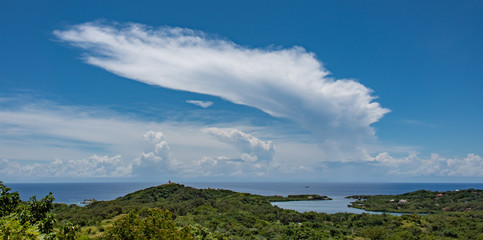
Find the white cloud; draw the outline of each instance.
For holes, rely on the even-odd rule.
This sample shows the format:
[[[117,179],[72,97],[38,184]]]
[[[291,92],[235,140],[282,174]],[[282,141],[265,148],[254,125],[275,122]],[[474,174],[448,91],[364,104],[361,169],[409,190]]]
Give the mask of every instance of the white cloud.
[[[434,153],[428,158],[424,158],[420,157],[416,154],[410,154],[406,157],[398,158],[392,157],[389,153],[385,152],[379,154],[370,160],[389,168],[393,174],[399,174],[417,176],[455,176],[478,177],[483,177],[483,159],[481,156],[474,154],[469,154],[464,158],[446,158]]]
[[[213,102],[209,101],[192,100],[188,100],[185,102],[196,105],[203,108],[207,108],[213,105]]]
[[[269,163],[263,162],[253,162],[253,159],[247,159],[243,157],[251,158],[254,156],[246,155],[242,154],[241,158],[234,158],[225,156],[209,157],[204,157],[189,168],[185,168],[184,172],[188,173],[192,176],[211,176],[209,177],[218,176],[239,176],[243,177],[256,176],[263,176],[267,174],[271,167]]]
[[[468,154],[465,158],[461,160],[459,159],[449,159],[447,160],[448,168],[448,175],[455,176],[479,176],[479,177],[483,176],[483,159],[481,156],[474,154]]]
[[[66,106],[61,106],[51,103],[38,103],[40,104],[19,105],[11,109],[0,109],[0,149],[3,157],[12,159],[45,160],[56,158],[66,159],[73,158],[84,158],[92,154],[85,154],[86,150],[101,152],[109,155],[121,153],[130,157],[128,152],[138,149],[136,153],[142,151],[142,145],[135,142],[141,142],[142,133],[150,129],[157,129],[160,125],[155,123],[135,120],[120,116],[113,112],[106,109],[94,109]]]
[[[257,138],[243,132],[237,129],[231,128],[206,128],[202,130],[216,138],[220,141],[230,144],[239,150],[242,154],[241,158],[245,161],[252,162],[270,162],[273,158],[275,153],[275,149],[272,141],[263,141]]]
[[[203,157],[200,161],[196,162],[193,169],[189,169],[188,172],[191,172],[196,175],[201,176],[233,176],[240,175],[243,173],[241,168],[243,164],[240,160],[235,160],[225,156],[220,156],[216,157]]]
[[[50,161],[55,158],[64,159],[82,159],[87,158],[93,154],[110,156],[117,155],[122,155],[125,161],[135,159],[144,148],[143,134],[149,131],[163,131],[164,135],[168,136],[170,141],[170,147],[178,152],[177,156],[179,160],[194,159],[199,159],[201,155],[211,152],[221,150],[221,144],[200,131],[200,126],[196,123],[155,122],[147,121],[139,117],[121,113],[105,108],[93,108],[78,106],[66,106],[51,102],[44,102],[36,98],[35,104],[24,104],[13,101],[9,102],[9,108],[0,107],[0,158],[17,160]],[[186,151],[185,149],[197,149],[194,151]]]
[[[238,150],[238,154],[235,156],[206,156],[196,162],[192,168],[186,167],[184,171],[194,175],[205,176],[261,176],[266,174],[269,170],[273,168],[272,163],[275,153],[275,147],[271,141],[263,141],[244,132],[233,128],[205,128],[202,131],[211,135],[221,142],[225,143]]]
[[[17,177],[22,176],[23,178],[30,177],[76,177],[80,178],[95,177],[125,177],[130,176],[131,169],[130,166],[123,166],[122,157],[119,155],[113,157],[93,155],[85,159],[64,161],[57,159],[49,163],[22,164],[18,161],[10,161],[6,159],[2,159],[0,162],[0,174],[4,177]]]
[[[72,177],[76,178],[97,177],[136,177],[145,178],[188,175],[189,176],[224,176],[263,175],[267,170],[270,160],[267,156],[273,157],[273,146],[271,142],[264,142],[240,131],[235,129],[217,129],[213,128],[209,131],[227,135],[225,137],[235,140],[231,144],[237,148],[236,144],[246,142],[242,149],[249,152],[242,152],[240,158],[232,158],[224,156],[214,157],[204,157],[198,161],[191,161],[179,162],[173,156],[170,147],[162,132],[147,131],[143,136],[147,147],[138,157],[131,161],[123,159],[119,154],[113,157],[93,155],[85,159],[64,161],[59,159],[49,162],[30,164],[23,164],[18,161],[10,161],[4,158],[0,162],[0,174],[5,177],[25,176],[32,177]]]
[[[167,176],[172,177],[209,176],[281,176],[306,176],[312,179],[319,179],[330,173],[332,167],[350,166],[357,160],[362,172],[374,168],[402,176],[457,176],[482,177],[483,161],[481,155],[470,154],[462,158],[448,158],[435,154],[428,157],[421,157],[416,154],[410,154],[405,157],[393,157],[394,153],[411,152],[406,149],[386,150],[374,157],[365,148],[354,146],[352,150],[341,147],[335,148],[327,139],[323,145],[303,141],[290,135],[280,136],[274,129],[240,125],[235,128],[205,128],[197,124],[167,122],[157,123],[125,116],[108,109],[65,106],[39,101],[34,104],[17,104],[10,101],[7,107],[0,107],[0,160],[0,177],[20,180],[37,177],[74,177],[78,178],[95,177],[148,177]]]
[[[134,174],[138,176],[154,176],[167,173],[174,172],[179,165],[173,157],[169,146],[162,132],[156,132],[150,131],[144,134],[144,138],[147,143],[147,147],[143,153],[139,157],[135,159],[132,165],[132,169]]]
[[[41,177],[80,178],[103,177],[126,177],[145,178],[174,176],[179,177],[185,177],[216,176],[220,177],[233,176],[243,177],[254,176],[265,176],[270,173],[277,174],[307,174],[315,176],[323,171],[329,173],[330,169],[319,161],[310,161],[311,157],[316,157],[323,154],[314,150],[310,145],[298,144],[288,147],[282,144],[282,149],[286,148],[294,154],[283,156],[282,160],[274,158],[274,145],[269,141],[263,141],[237,129],[206,128],[203,131],[239,150],[237,155],[231,156],[206,156],[196,161],[179,161],[174,158],[170,148],[162,132],[150,131],[144,134],[146,145],[145,151],[133,160],[123,159],[119,154],[111,157],[95,155],[82,159],[66,160],[56,159],[52,161],[30,164],[4,159],[0,160],[0,175],[4,178],[32,178]],[[390,175],[409,176],[444,176],[483,177],[483,158],[475,154],[469,154],[464,158],[446,158],[434,153],[428,158],[423,158],[415,154],[410,154],[406,157],[397,158],[392,156],[387,152],[383,152],[374,157],[367,156],[365,160],[367,165],[357,165],[370,169],[370,164],[388,169]],[[294,148],[301,150],[308,150],[309,153],[293,153]],[[280,151],[285,155],[287,151]]]
[[[129,116],[104,108],[90,108],[78,106],[64,106],[51,102],[47,102],[37,99],[35,104],[20,103],[14,99],[10,99],[7,107],[0,106],[0,159],[4,158],[4,167],[1,176],[5,176],[25,178],[43,176],[59,177],[64,176],[80,177],[82,175],[115,176],[116,171],[107,169],[107,166],[97,164],[94,160],[110,156],[123,156],[121,157],[111,157],[120,161],[119,166],[126,168],[133,167],[124,176],[152,176],[163,174],[182,176],[202,158],[214,154],[236,156],[239,160],[242,153],[233,148],[227,148],[226,144],[214,139],[208,134],[200,130],[201,126],[196,124],[167,122],[156,123],[147,121]],[[80,168],[78,173],[66,174],[67,164],[74,167],[75,163],[93,167]],[[54,164],[53,158],[63,164]],[[64,159],[75,159],[68,162]],[[96,165],[99,170],[94,172]]]
[[[70,27],[66,30],[53,32],[59,38],[86,51],[85,59],[87,63],[98,66],[118,75],[150,84],[168,88],[218,96],[234,103],[255,107],[273,116],[291,119],[317,134],[321,139],[334,138],[342,138],[346,141],[353,141],[373,135],[372,123],[376,122],[390,110],[382,108],[371,94],[372,90],[353,80],[343,79],[336,80],[328,77],[329,73],[315,57],[313,53],[308,52],[300,47],[277,50],[247,48],[226,40],[215,39],[205,33],[188,29],[164,27],[155,30],[139,24],[117,25],[103,25],[95,23],[86,23]]]
[[[176,168],[179,164],[172,158],[170,149],[166,141],[162,132],[156,132],[150,131],[144,134],[144,138],[146,143],[146,149],[135,160],[123,160],[120,154],[112,157],[93,155],[85,159],[63,161],[59,159],[49,162],[29,164],[23,164],[18,161],[10,161],[4,158],[0,162],[0,174],[5,177],[14,177],[18,176],[33,177],[72,177],[76,178],[97,177],[153,177],[172,172],[176,172]]]

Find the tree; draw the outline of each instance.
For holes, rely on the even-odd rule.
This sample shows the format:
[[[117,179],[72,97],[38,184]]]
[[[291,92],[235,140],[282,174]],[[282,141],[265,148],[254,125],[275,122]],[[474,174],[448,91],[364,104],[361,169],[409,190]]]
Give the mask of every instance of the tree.
[[[21,221],[21,223],[29,223],[33,225],[37,225],[40,231],[45,234],[51,233],[54,227],[55,221],[55,215],[51,211],[53,208],[53,204],[54,198],[51,192],[39,201],[37,201],[36,196],[32,196],[26,204],[20,205],[19,210]]]
[[[189,233],[189,229],[185,228],[178,230],[175,225],[174,221],[172,219],[172,215],[169,211],[152,208],[138,213],[132,210],[129,214],[125,215],[114,221],[112,227],[107,230],[102,239],[111,239],[115,240],[117,239],[121,240],[150,239],[193,239]]]
[[[2,217],[7,216],[17,208],[21,202],[18,192],[9,193],[11,192],[9,192],[11,189],[5,186],[1,180],[0,182],[0,191],[1,189],[0,196],[0,217]]]
[[[72,239],[74,238],[60,238],[61,236],[70,236],[75,235],[75,228],[64,229],[58,237],[54,231],[54,225],[56,221],[56,216],[52,213],[54,197],[51,192],[41,200],[37,200],[35,196],[31,197],[28,202],[21,202],[18,192],[10,192],[11,188],[6,187],[0,180],[0,239],[42,239],[59,237],[60,239]],[[71,225],[65,225],[68,227]]]

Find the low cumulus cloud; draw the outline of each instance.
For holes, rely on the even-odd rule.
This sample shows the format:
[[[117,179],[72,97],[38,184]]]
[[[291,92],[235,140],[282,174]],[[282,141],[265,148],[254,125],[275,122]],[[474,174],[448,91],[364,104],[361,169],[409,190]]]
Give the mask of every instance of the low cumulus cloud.
[[[213,105],[213,102],[209,101],[193,100],[187,100],[186,102],[191,104],[196,105],[203,108],[207,108]]]
[[[162,128],[161,124],[147,121],[138,120],[109,109],[77,106],[66,106],[40,99],[36,99],[30,103],[23,103],[18,99],[13,98],[0,107],[0,152],[4,158],[11,159],[44,161],[56,158],[65,159],[80,159],[95,153],[99,155],[121,155],[133,159],[142,149],[142,133],[152,129]]]
[[[231,145],[237,149],[242,153],[241,159],[250,162],[270,162],[273,158],[275,153],[275,149],[272,141],[263,141],[246,133],[245,133],[240,130],[232,128],[206,128],[202,130],[214,137],[220,141],[227,143]]]
[[[72,160],[64,161],[59,159],[46,163],[24,164],[18,161],[10,161],[6,159],[0,160],[0,175],[7,177],[25,176],[32,177],[72,177],[76,178],[97,177],[155,177],[164,174],[176,172],[176,168],[180,166],[172,156],[171,152],[162,132],[150,131],[144,134],[144,139],[146,143],[146,149],[138,157],[130,161],[124,160],[120,154],[112,157],[93,155],[85,159]]]
[[[240,159],[236,159],[225,156],[219,156],[217,157],[203,157],[200,161],[196,162],[193,169],[189,169],[188,172],[192,172],[196,175],[203,176],[237,176],[245,174],[243,170],[245,163]]]
[[[300,47],[295,47],[284,49],[265,49],[244,47],[230,41],[215,38],[205,33],[185,28],[162,27],[155,29],[139,24],[101,24],[93,22],[72,26],[65,30],[53,31],[58,38],[84,50],[84,58],[86,62],[121,76],[149,84],[167,88],[217,96],[237,104],[247,105],[261,110],[273,116],[291,119],[316,134],[320,139],[335,138],[344,138],[344,141],[352,141],[374,135],[371,124],[377,122],[389,110],[381,107],[375,100],[371,89],[356,81],[348,79],[333,79],[313,54]]]
[[[7,177],[14,177],[18,176],[31,177],[72,177],[76,178],[99,177],[125,177],[131,175],[131,166],[123,166],[122,157],[118,155],[112,157],[92,155],[89,158],[77,160],[71,160],[65,161],[58,159],[48,163],[22,164],[17,161],[10,161],[6,159],[0,160],[0,175]]]
[[[238,157],[217,156],[213,157],[204,157],[198,161],[181,162],[174,158],[168,143],[162,132],[148,131],[143,135],[147,147],[138,157],[131,161],[124,160],[120,154],[112,157],[92,155],[91,157],[84,159],[64,161],[59,159],[46,163],[22,164],[18,161],[10,161],[4,158],[0,162],[0,175],[8,177],[20,176],[39,177],[72,177],[76,178],[97,177],[140,177],[145,178],[186,175],[193,176],[231,176],[254,175],[263,175],[267,170],[274,154],[274,147],[271,141],[266,142],[236,129],[209,128],[202,130],[211,133],[220,140],[225,141],[237,148],[240,152]]]
[[[1,161],[0,176],[13,178],[32,177],[113,177],[117,176],[146,177],[155,177],[164,175],[177,176],[185,176],[204,175],[205,170],[197,166],[198,171],[191,171],[200,159],[213,153],[216,156],[228,155],[234,157],[234,161],[245,159],[251,162],[271,158],[270,147],[267,154],[255,149],[249,150],[226,149],[225,143],[218,141],[209,134],[200,130],[201,126],[187,123],[175,123],[171,122],[155,123],[122,115],[112,110],[100,108],[95,109],[78,106],[63,106],[55,103],[36,99],[35,103],[19,103],[16,98],[4,99],[5,105],[0,106],[0,157]],[[245,173],[250,174],[249,170],[245,169]],[[226,168],[232,170],[237,166]]]
[[[273,167],[272,163],[275,153],[275,148],[272,141],[263,141],[238,129],[232,128],[206,128],[201,131],[207,133],[221,142],[226,143],[239,151],[239,155],[230,157],[226,156],[206,156],[194,164],[196,165],[193,169],[189,169],[186,171],[192,171],[199,175],[206,176],[234,176],[253,175],[260,176],[264,175]]]
[[[154,176],[169,173],[175,171],[178,166],[177,161],[173,157],[169,146],[162,132],[150,131],[144,134],[144,138],[147,144],[147,146],[144,152],[140,154],[140,156],[133,161],[132,168],[133,174],[137,176]]]
[[[454,176],[477,177],[483,177],[483,159],[481,156],[474,154],[467,154],[467,156],[463,158],[449,158],[443,157],[438,154],[431,154],[431,156],[426,158],[418,156],[417,154],[410,154],[406,157],[395,158],[386,152],[382,152],[375,157],[368,160],[373,161],[378,164],[388,168],[392,174],[399,174],[417,176]]]
[[[288,136],[279,137],[272,129],[258,128],[256,134],[238,129],[254,129],[253,126],[237,126],[237,128],[204,128],[203,126],[168,122],[156,123],[125,116],[112,110],[99,108],[88,108],[80,106],[64,106],[53,103],[36,100],[35,103],[20,104],[14,99],[0,98],[0,176],[5,179],[14,180],[39,177],[78,178],[103,177],[131,177],[135,178],[216,176],[276,176],[283,173],[289,176],[306,176],[317,179],[332,171],[331,166],[351,166],[357,161],[358,166],[364,171],[375,169],[401,176],[434,176],[483,177],[483,158],[477,154],[469,154],[460,158],[450,158],[436,154],[426,157],[415,154],[399,157],[400,153],[412,151],[407,149],[393,151],[389,150],[379,150],[377,155],[353,144],[353,150],[360,154],[351,160],[351,149],[330,147],[331,143],[327,140],[323,146]],[[356,177],[348,176],[350,180]]]
[[[87,158],[72,160],[56,159],[50,162],[27,164],[22,162],[5,159],[0,159],[0,175],[5,178],[65,177],[74,178],[113,177],[155,178],[175,176],[180,177],[196,177],[207,176],[211,177],[234,176],[244,177],[251,176],[264,176],[268,173],[306,173],[317,174],[313,170],[321,168],[320,162],[306,162],[302,159],[300,163],[292,161],[292,165],[275,160],[275,147],[271,141],[264,141],[252,136],[237,129],[229,128],[206,128],[202,131],[221,141],[230,145],[237,150],[238,154],[232,156],[220,155],[202,157],[198,160],[188,161],[179,161],[174,157],[169,145],[162,132],[149,131],[144,134],[146,148],[138,157],[131,160],[125,159],[120,155],[110,156],[93,155]],[[463,158],[446,158],[434,153],[426,159],[415,154],[410,154],[406,157],[393,157],[388,152],[383,152],[374,157],[367,155],[364,163],[368,169],[372,166],[388,169],[390,175],[409,176],[445,176],[468,177],[483,177],[483,158],[475,154],[469,154]]]

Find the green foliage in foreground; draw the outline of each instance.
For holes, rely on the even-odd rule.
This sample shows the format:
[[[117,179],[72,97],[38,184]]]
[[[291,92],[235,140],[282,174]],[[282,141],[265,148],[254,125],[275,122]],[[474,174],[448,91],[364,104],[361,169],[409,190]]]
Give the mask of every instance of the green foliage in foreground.
[[[442,192],[421,190],[409,193],[398,195],[363,195],[351,196],[347,197],[358,200],[352,203],[351,207],[358,208],[370,211],[392,212],[409,213],[427,213],[450,212],[483,211],[483,190],[467,189],[469,190],[451,191]]]
[[[38,201],[34,195],[28,202],[21,202],[18,192],[10,192],[11,189],[7,187],[0,181],[0,239],[69,239],[64,237],[69,234],[73,235],[74,229],[73,227],[71,231],[64,232],[66,231],[54,232],[55,216],[51,211],[53,208],[53,202],[54,198],[51,193]]]

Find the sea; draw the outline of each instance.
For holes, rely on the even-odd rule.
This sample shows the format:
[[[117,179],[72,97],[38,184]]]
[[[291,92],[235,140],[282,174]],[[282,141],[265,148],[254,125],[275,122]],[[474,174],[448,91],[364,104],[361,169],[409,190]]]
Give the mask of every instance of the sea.
[[[445,191],[451,191],[467,189],[471,188],[476,189],[483,189],[483,183],[292,183],[270,182],[182,182],[180,184],[197,188],[229,189],[238,192],[250,193],[267,196],[275,195],[316,194],[328,196],[334,200],[325,200],[278,202],[272,204],[285,209],[291,209],[301,212],[316,211],[314,212],[335,213],[343,212],[354,213],[376,213],[348,207],[347,205],[354,200],[344,198],[353,195],[384,195],[401,194],[418,190]],[[22,200],[29,200],[31,196],[36,196],[38,200],[45,196],[51,191],[54,195],[56,203],[75,204],[82,206],[82,202],[86,199],[107,200],[112,200],[132,192],[146,188],[163,184],[164,182],[112,182],[108,183],[4,183],[8,187],[12,189],[11,192],[18,191]]]

